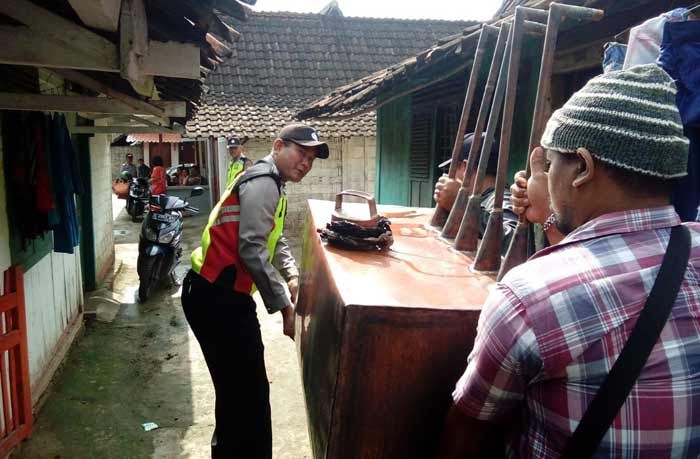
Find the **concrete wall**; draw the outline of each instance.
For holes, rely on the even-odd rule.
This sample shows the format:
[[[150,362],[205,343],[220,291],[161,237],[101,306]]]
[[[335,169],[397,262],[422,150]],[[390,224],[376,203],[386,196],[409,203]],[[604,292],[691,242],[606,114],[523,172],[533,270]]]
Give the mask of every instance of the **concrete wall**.
[[[291,183],[286,186],[289,204],[285,227],[285,232],[292,243],[296,257],[299,255],[303,226],[306,213],[306,200],[311,199],[334,200],[337,193],[343,190],[352,189],[374,193],[376,170],[376,137],[347,137],[345,138],[333,138],[328,140],[330,154],[328,159],[315,161],[312,171],[298,184]],[[245,145],[245,155],[254,160],[260,159],[270,152],[273,139],[251,139]],[[222,162],[220,157],[220,163],[225,171],[228,166],[228,157]]]
[[[90,148],[92,196],[93,226],[95,248],[96,280],[99,284],[110,271],[114,262],[114,253],[112,202],[112,192],[111,188],[112,178],[111,173],[110,136],[103,134],[96,134],[89,141]]]
[[[132,146],[126,146],[110,147],[111,163],[111,176],[112,180],[116,179],[119,175],[121,165],[126,161],[126,155],[129,153],[133,154],[134,158],[134,164],[137,165],[138,159],[143,159],[144,157],[142,144]]]

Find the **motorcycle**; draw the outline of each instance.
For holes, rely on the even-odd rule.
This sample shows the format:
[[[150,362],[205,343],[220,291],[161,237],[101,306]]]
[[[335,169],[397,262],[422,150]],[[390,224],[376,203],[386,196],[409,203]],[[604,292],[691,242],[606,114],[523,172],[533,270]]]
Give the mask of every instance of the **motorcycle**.
[[[126,208],[127,212],[131,217],[132,221],[136,222],[144,213],[145,207],[149,197],[150,197],[150,187],[147,179],[143,178],[131,178],[129,182],[129,187],[126,202]]]
[[[192,207],[186,200],[164,194],[150,197],[146,209],[147,213],[142,225],[139,241],[137,265],[139,280],[138,298],[141,303],[147,301],[155,286],[169,279],[172,285],[176,285],[175,269],[179,263],[182,254],[181,239],[183,228],[182,220],[184,212],[195,214],[199,212],[198,208]],[[199,196],[204,193],[204,189],[200,187],[194,187],[189,197]]]

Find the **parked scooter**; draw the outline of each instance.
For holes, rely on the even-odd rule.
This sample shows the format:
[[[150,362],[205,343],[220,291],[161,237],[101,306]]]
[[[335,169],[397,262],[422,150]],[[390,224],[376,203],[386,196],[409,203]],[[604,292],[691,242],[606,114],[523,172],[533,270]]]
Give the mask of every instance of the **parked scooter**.
[[[181,239],[183,227],[182,220],[182,213],[186,212],[195,214],[199,212],[197,208],[190,206],[188,202],[177,197],[160,194],[162,195],[151,196],[146,209],[147,213],[142,224],[142,228],[139,240],[139,248],[137,266],[139,281],[138,297],[140,302],[145,302],[156,286],[166,281],[176,284],[174,272],[181,258]],[[200,187],[194,187],[189,197],[199,196],[204,193],[204,189]]]
[[[148,181],[144,178],[136,178],[134,177],[130,179],[129,185],[129,189],[126,201],[126,208],[127,212],[131,217],[132,221],[136,222],[139,217],[143,216],[146,204],[150,196],[150,187]]]

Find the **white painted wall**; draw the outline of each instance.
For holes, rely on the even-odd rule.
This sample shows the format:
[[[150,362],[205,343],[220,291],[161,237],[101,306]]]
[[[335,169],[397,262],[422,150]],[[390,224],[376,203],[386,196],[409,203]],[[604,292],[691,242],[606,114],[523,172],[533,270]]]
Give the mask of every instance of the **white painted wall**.
[[[68,326],[76,317],[83,303],[82,282],[80,264],[80,248],[76,247],[75,253],[70,255],[51,252],[25,273],[25,294],[30,380],[33,388],[42,376],[55,352],[60,339],[66,333]]]
[[[111,171],[110,136],[103,134],[98,134],[90,138],[89,144],[90,148],[93,224],[95,247],[96,268],[97,282],[99,283],[110,270],[114,260],[113,218],[112,211]]]

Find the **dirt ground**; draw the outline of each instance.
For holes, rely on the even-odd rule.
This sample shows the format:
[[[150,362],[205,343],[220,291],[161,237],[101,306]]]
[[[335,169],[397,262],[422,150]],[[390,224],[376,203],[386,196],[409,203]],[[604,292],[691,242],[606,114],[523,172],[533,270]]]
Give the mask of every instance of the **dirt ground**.
[[[138,282],[136,266],[139,223],[131,223],[123,209],[124,201],[115,201],[115,240],[116,256],[115,273],[105,286],[89,294],[86,307],[97,311],[97,319],[88,324],[83,335],[75,342],[61,371],[55,379],[35,422],[34,434],[11,457],[20,459],[127,458],[210,458],[209,444],[214,425],[214,391],[203,356],[182,312],[179,288],[159,291],[146,304],[139,304],[135,298]],[[271,394],[274,459],[311,459],[298,362],[294,343],[282,334],[281,315],[268,315],[261,306],[258,313],[262,329]],[[189,267],[189,252],[198,245],[206,215],[186,218],[183,248],[183,263],[177,270],[181,280]],[[160,428],[146,432],[141,424],[155,422]]]

